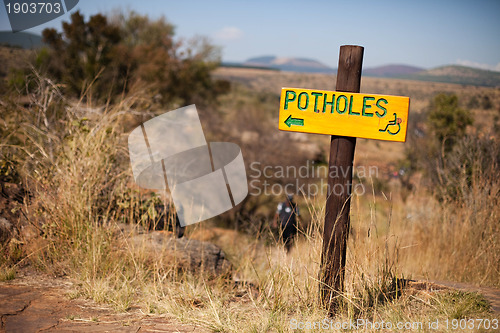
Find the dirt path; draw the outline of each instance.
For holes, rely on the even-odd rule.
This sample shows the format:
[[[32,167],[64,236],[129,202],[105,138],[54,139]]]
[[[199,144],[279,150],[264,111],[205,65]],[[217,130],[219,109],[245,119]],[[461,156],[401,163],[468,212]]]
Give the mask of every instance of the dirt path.
[[[180,323],[170,316],[166,315],[147,315],[137,308],[133,308],[126,313],[117,313],[107,306],[99,305],[92,301],[80,298],[71,299],[67,296],[74,290],[71,282],[62,278],[55,279],[37,274],[23,276],[12,281],[0,283],[0,313],[1,319],[0,332],[20,332],[24,333],[35,332],[209,332],[208,329],[198,326]],[[500,313],[500,290],[495,288],[477,287],[468,284],[437,281],[431,283],[455,289],[481,292],[491,303],[494,313]]]
[[[489,287],[480,287],[468,284],[455,282],[437,281],[432,281],[433,283],[445,286],[450,288],[467,291],[473,291],[478,292],[483,295],[490,302],[492,311],[495,313],[500,314],[500,289],[493,288]]]
[[[1,319],[0,332],[20,332],[24,333],[35,332],[210,332],[202,327],[180,323],[170,316],[158,315],[148,315],[137,309],[132,308],[128,313],[115,313],[110,307],[99,305],[89,300],[81,299],[69,299],[67,295],[72,290],[70,282],[59,279],[53,279],[41,276],[27,276],[8,282],[0,283],[0,313]]]

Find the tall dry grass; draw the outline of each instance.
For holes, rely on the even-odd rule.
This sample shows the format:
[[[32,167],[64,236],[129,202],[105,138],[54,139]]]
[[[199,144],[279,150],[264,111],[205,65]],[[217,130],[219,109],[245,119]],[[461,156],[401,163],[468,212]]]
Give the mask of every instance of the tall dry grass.
[[[429,189],[421,184],[405,206],[408,213],[408,232],[416,246],[417,256],[409,256],[405,259],[406,265],[414,267],[414,271],[421,275],[436,279],[465,282],[480,285],[500,287],[500,181],[498,170],[500,159],[500,145],[497,138],[480,135],[467,135],[459,140],[453,150],[442,158],[443,164],[437,166],[435,170],[440,180],[436,187]]]
[[[133,224],[148,219],[149,203],[142,192],[132,190],[128,184],[132,178],[128,160],[123,122],[134,103],[133,98],[125,99],[119,104],[100,109],[68,102],[59,94],[57,85],[39,76],[30,107],[26,108],[12,104],[6,113],[17,126],[13,127],[23,144],[17,145],[2,145],[2,150],[16,151],[26,185],[31,194],[24,211],[28,225],[37,230],[37,236],[21,240],[24,256],[16,265],[28,262],[51,275],[67,275],[75,281],[74,297],[82,296],[113,305],[117,311],[125,311],[135,304],[146,313],[169,313],[184,321],[196,323],[217,331],[244,332],[291,331],[291,321],[306,322],[321,322],[327,315],[318,302],[318,276],[323,218],[324,196],[311,200],[302,198],[300,204],[308,209],[311,219],[299,237],[291,253],[287,255],[278,242],[267,244],[258,237],[238,233],[212,239],[227,252],[234,265],[236,281],[224,279],[210,279],[202,273],[178,273],[161,258],[151,259],[141,246],[134,246],[119,226],[123,222]],[[496,255],[494,249],[473,247],[478,244],[470,241],[470,247],[459,248],[466,237],[450,223],[450,217],[463,217],[461,227],[471,232],[476,229],[467,208],[460,210],[444,205],[440,206],[419,191],[405,205],[399,198],[373,193],[353,198],[352,227],[348,247],[346,290],[340,295],[343,305],[335,321],[366,319],[373,321],[423,321],[445,316],[436,309],[457,306],[443,301],[437,295],[424,300],[401,292],[401,278],[412,277],[413,271],[431,277],[440,277],[439,272],[446,266],[444,277],[464,278],[470,272],[481,272],[479,276],[494,276]],[[469,252],[486,256],[468,271],[457,265],[461,260],[470,260]],[[488,229],[481,233],[474,233],[475,241],[482,237],[489,240],[491,246],[497,246],[497,229]],[[465,315],[485,315],[486,308],[473,298],[471,306],[464,311]],[[213,225],[201,223],[190,229],[187,235],[206,234]],[[449,253],[456,254],[457,262],[435,261],[436,253],[445,258]],[[486,200],[475,214],[481,214],[490,208],[490,201]]]

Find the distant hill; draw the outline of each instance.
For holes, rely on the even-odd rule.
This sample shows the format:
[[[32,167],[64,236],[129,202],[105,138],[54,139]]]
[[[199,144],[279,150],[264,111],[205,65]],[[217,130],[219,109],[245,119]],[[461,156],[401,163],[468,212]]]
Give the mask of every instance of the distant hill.
[[[255,69],[266,70],[275,71],[279,71],[279,69],[266,66],[259,66],[245,65],[244,63],[236,62],[222,62],[221,65],[221,67],[231,67],[236,68]]]
[[[408,75],[414,74],[426,70],[423,68],[406,65],[394,64],[392,65],[388,65],[363,69],[362,75],[367,76],[380,77],[395,78]]]
[[[245,66],[250,66],[265,67],[277,69],[285,71],[299,72],[320,73],[335,73],[337,69],[335,69],[323,64],[317,60],[305,58],[291,58],[287,57],[265,56],[261,56],[248,59],[242,64]]]
[[[429,81],[467,85],[485,86],[494,87],[500,87],[500,72],[496,72],[468,67],[453,65],[440,67],[428,70],[414,66],[399,64],[391,64],[382,66],[363,69],[363,76],[387,78],[395,78],[424,81]],[[329,67],[314,59],[302,58],[294,58],[270,56],[262,56],[249,59],[242,63],[224,63],[222,66],[263,69],[270,69],[296,72],[336,74],[337,69]]]
[[[0,31],[0,45],[18,47],[26,49],[30,49],[37,48],[43,45],[42,38],[40,35],[36,35],[31,33],[24,32],[20,32],[14,33],[11,31]]]
[[[415,80],[439,82],[460,84],[465,85],[471,85],[495,87],[500,87],[500,72],[491,71],[455,65],[449,65],[428,70],[400,77],[403,78]]]

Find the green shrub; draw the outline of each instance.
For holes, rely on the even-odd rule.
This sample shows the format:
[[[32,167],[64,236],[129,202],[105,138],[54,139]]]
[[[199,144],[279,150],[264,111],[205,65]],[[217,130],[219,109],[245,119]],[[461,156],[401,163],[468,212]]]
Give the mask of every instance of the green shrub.
[[[427,120],[427,124],[431,135],[440,143],[444,145],[444,149],[447,151],[451,150],[456,140],[465,134],[466,128],[473,123],[473,119],[469,111],[460,108],[458,104],[458,97],[455,95],[450,95],[442,93],[436,96],[431,102]]]
[[[482,162],[482,158],[491,161],[493,152],[486,152],[487,147],[494,149],[495,145],[488,141],[488,137],[479,137],[473,134],[467,135],[467,128],[474,122],[471,113],[467,110],[460,108],[457,96],[440,93],[430,101],[428,111],[422,117],[418,117],[409,129],[409,143],[405,149],[405,159],[399,163],[410,175],[422,171],[428,182],[429,187],[439,200],[461,200],[472,186],[472,173],[477,172],[483,173],[488,162]]]
[[[153,20],[133,12],[116,16],[110,20],[102,14],[93,15],[86,21],[82,14],[78,11],[71,15],[71,21],[62,23],[62,33],[52,28],[43,30],[43,39],[47,46],[39,51],[29,67],[13,71],[9,80],[10,86],[25,93],[25,85],[31,81],[27,78],[34,70],[60,84],[62,91],[67,97],[82,98],[93,103],[116,102],[127,93],[140,91],[147,93],[146,99],[157,101],[162,105],[196,104],[207,105],[214,102],[218,94],[226,92],[228,85],[213,79],[210,72],[218,66],[220,59],[219,50],[202,37],[186,42],[174,39],[174,27],[163,18]]]

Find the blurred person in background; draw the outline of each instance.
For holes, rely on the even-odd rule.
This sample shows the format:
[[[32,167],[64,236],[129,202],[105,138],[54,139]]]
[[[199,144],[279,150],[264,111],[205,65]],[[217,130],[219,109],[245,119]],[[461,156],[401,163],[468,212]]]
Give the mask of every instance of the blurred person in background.
[[[294,199],[293,195],[289,194],[284,202],[278,203],[277,210],[275,216],[273,220],[273,227],[279,229],[279,238],[283,243],[287,252],[289,252],[293,243],[293,239],[297,233],[298,229],[299,206],[292,200]]]

